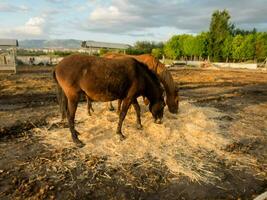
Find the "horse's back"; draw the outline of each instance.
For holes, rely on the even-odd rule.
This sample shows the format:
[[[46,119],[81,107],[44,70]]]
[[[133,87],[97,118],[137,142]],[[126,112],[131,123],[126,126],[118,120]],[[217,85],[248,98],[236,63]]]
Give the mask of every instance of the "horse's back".
[[[110,100],[124,97],[126,94],[128,89],[134,81],[138,82],[142,76],[141,73],[137,74],[138,72],[138,65],[137,61],[131,58],[125,58],[116,60],[91,56],[81,55],[72,55],[65,58],[57,65],[56,70],[56,76],[60,84],[67,90],[75,92],[79,91],[83,91],[96,100],[99,99],[102,94],[105,93],[104,97],[105,96],[110,96]]]

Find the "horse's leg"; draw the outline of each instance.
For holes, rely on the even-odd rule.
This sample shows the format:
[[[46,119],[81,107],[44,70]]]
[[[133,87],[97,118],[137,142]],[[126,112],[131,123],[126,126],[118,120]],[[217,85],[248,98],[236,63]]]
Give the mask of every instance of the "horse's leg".
[[[122,107],[119,117],[119,120],[116,133],[119,135],[121,140],[125,139],[125,136],[123,135],[121,130],[123,121],[124,120],[128,110],[132,102],[132,99],[131,98],[127,98],[123,100]]]
[[[114,111],[115,109],[112,103],[112,101],[110,101],[108,105],[109,111]]]
[[[67,96],[68,100],[68,108],[67,115],[69,126],[71,133],[73,142],[77,144],[77,145],[81,147],[85,145],[78,139],[79,132],[75,130],[74,122],[75,116],[76,111],[79,100],[79,94],[76,93],[76,94],[69,95]]]
[[[141,119],[140,114],[140,107],[138,103],[137,99],[134,99],[132,105],[133,103],[134,108],[136,112],[136,119],[137,125],[137,129],[142,129]]]
[[[92,102],[90,98],[86,95],[87,103],[87,107],[88,115],[91,116],[91,111],[90,113],[91,109],[94,113],[94,110],[92,106]]]
[[[120,114],[121,110],[121,108],[122,100],[120,99],[119,98],[118,103],[117,114]]]

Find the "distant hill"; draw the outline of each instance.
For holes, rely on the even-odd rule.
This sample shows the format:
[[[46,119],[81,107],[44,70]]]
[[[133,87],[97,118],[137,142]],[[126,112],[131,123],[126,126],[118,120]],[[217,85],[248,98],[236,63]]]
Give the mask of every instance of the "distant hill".
[[[19,43],[19,47],[24,48],[79,48],[81,45],[82,40],[68,39],[55,39],[53,40],[20,40]]]

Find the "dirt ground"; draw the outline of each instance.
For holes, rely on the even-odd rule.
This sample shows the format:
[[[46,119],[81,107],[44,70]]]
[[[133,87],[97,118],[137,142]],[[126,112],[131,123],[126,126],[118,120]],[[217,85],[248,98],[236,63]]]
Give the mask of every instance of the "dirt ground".
[[[60,124],[54,84],[51,73],[52,67],[25,67],[20,67],[17,75],[0,74],[0,199],[183,199],[250,199],[267,190],[267,72],[255,70],[207,69],[188,68],[182,67],[169,69],[180,88],[180,107],[178,115],[170,114],[165,107],[164,120],[162,125],[154,124],[150,113],[140,99],[142,114],[143,131],[137,130],[135,126],[135,112],[130,109],[122,129],[127,137],[126,141],[118,141],[115,132],[118,117],[116,113],[108,111],[104,103],[94,103],[93,107],[95,111],[91,117],[87,115],[85,102],[81,102],[78,109],[76,121],[77,127],[81,134],[80,138],[87,145],[81,149],[72,144],[68,129]]]

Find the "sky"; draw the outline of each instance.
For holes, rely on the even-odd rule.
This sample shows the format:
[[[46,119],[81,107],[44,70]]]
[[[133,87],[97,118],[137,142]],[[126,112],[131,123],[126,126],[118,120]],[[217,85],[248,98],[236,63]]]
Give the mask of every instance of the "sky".
[[[237,27],[250,30],[255,27],[258,31],[267,31],[267,0],[74,0],[0,0],[0,38],[33,39],[70,39],[91,40],[107,42],[115,42],[131,44],[137,41],[143,40],[154,41],[167,41],[172,35],[185,33],[192,34],[196,34],[204,31],[208,31],[211,17],[213,11],[226,9],[230,12],[231,20]]]

